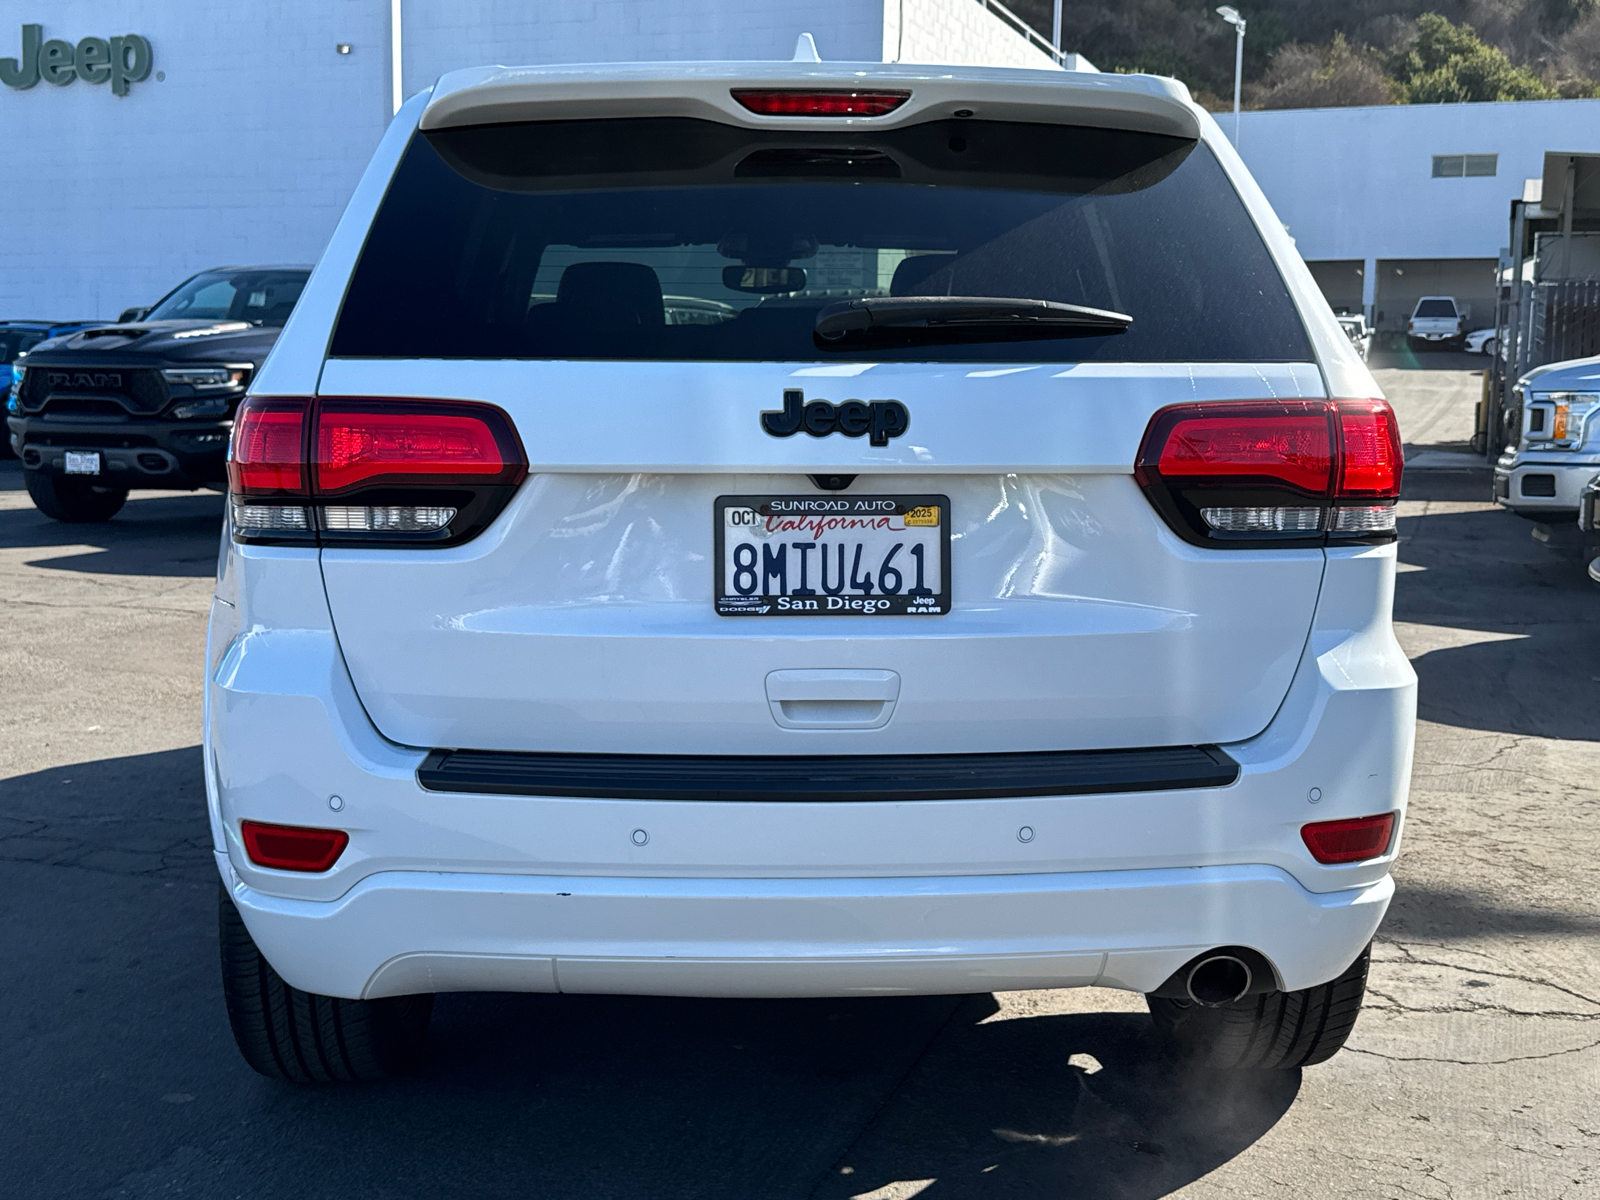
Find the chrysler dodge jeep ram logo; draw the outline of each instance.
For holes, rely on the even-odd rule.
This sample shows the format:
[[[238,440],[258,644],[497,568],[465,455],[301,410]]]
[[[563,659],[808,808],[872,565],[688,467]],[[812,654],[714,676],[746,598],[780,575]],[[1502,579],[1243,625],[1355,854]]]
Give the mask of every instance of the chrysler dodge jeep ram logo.
[[[0,81],[12,88],[22,90],[33,88],[41,79],[53,85],[64,86],[79,78],[90,84],[110,83],[113,94],[126,97],[131,83],[144,81],[149,76],[152,64],[152,47],[148,39],[135,33],[111,38],[85,37],[76,43],[55,39],[43,40],[43,26],[38,24],[24,24],[22,28],[21,58],[0,58]]]
[[[115,372],[64,371],[52,371],[47,373],[47,384],[51,388],[103,390],[108,389],[120,390],[122,386],[122,374]]]
[[[851,438],[869,434],[873,446],[887,446],[890,439],[906,432],[910,424],[909,410],[897,400],[846,400],[837,406],[825,400],[804,401],[803,390],[786,388],[782,410],[766,410],[761,413],[761,426],[771,436],[788,437],[802,430],[813,437],[823,437],[837,431]]]

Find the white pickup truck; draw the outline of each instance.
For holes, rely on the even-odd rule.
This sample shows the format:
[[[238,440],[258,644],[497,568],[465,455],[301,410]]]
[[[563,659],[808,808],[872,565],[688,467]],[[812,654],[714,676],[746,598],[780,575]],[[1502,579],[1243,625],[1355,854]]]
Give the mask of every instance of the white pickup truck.
[[[1408,343],[1413,346],[1419,343],[1448,344],[1453,348],[1459,348],[1463,343],[1463,332],[1465,316],[1451,296],[1426,296],[1419,299],[1407,324]]]

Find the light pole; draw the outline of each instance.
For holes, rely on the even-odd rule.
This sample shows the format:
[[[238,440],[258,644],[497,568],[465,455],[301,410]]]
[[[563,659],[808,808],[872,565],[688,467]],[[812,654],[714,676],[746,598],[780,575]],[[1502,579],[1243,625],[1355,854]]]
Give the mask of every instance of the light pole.
[[[1242,55],[1247,22],[1233,6],[1223,5],[1215,10],[1225,21],[1236,29],[1236,49],[1234,91],[1234,107],[1235,125],[1234,140],[1237,151],[1239,145],[1240,113],[1241,102]]]
[[[1063,0],[1055,0],[1053,8],[1052,37],[1052,44],[1057,61],[1061,64],[1064,57],[1061,46],[1062,38],[1063,10]]]

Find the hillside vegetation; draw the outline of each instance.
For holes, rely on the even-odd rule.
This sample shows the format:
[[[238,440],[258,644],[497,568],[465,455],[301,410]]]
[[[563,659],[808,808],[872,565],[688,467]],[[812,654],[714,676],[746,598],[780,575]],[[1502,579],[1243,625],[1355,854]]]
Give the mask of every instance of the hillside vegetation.
[[[1600,96],[1600,0],[1340,0],[1262,0],[1234,4],[1248,21],[1244,66],[1243,105],[1248,108],[1271,108],[1488,101]],[[1149,71],[1182,79],[1202,104],[1215,109],[1231,108],[1235,32],[1215,14],[1216,0],[1123,0],[1117,3],[1086,4],[1065,0],[1062,46],[1085,55],[1103,71]],[[1052,19],[1052,0],[1014,0],[1011,7],[1048,37]]]

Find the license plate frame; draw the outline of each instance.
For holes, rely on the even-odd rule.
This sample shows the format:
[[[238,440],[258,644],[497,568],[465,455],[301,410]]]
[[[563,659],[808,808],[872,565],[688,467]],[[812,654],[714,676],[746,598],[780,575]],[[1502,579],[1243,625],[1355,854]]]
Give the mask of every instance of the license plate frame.
[[[886,493],[868,495],[768,493],[718,496],[713,505],[714,553],[713,595],[715,611],[722,616],[941,616],[951,611],[950,499],[942,494]],[[831,532],[865,545],[863,537],[888,544],[896,532],[919,531],[913,544],[938,547],[937,571],[923,570],[924,595],[915,594],[915,572],[925,557],[889,551],[858,576],[856,555],[850,555],[851,576],[874,581],[870,591],[850,587],[843,577],[836,592],[824,592],[819,559],[796,553],[816,574],[803,576],[812,591],[798,593],[800,572],[787,595],[761,593],[772,577],[764,575],[751,595],[729,593],[728,555],[729,509],[753,509],[757,517],[813,523],[811,540],[822,546]],[[902,577],[898,592],[883,596],[875,582],[885,561]],[[892,524],[858,531],[841,530],[832,518],[861,519],[888,518]],[[772,531],[795,532],[804,540],[807,529]],[[773,511],[775,501],[783,508]]]
[[[70,475],[84,475],[97,476],[103,473],[102,455],[98,452],[69,451],[64,452],[64,473]]]

